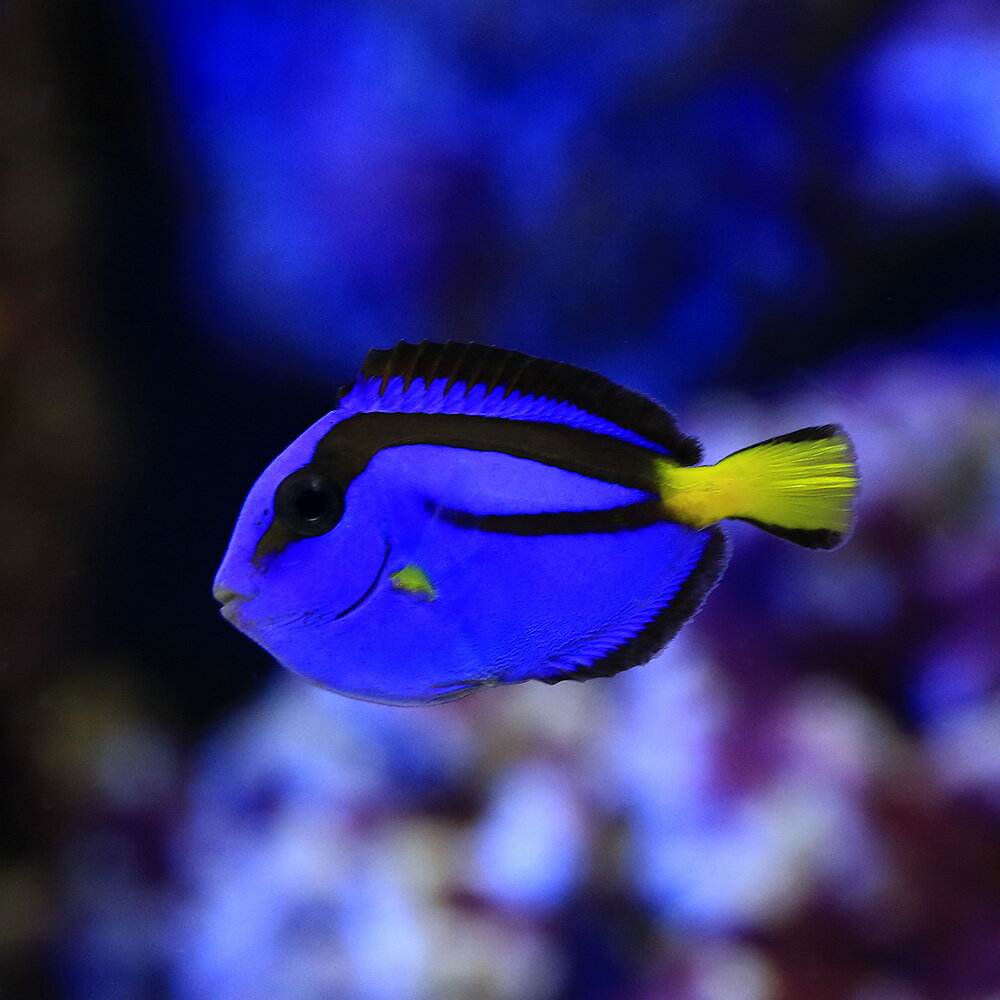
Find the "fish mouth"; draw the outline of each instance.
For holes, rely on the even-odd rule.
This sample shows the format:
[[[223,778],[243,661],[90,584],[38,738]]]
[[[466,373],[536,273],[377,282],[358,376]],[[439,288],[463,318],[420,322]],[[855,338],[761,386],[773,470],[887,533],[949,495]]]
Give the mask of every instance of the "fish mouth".
[[[221,615],[233,624],[238,624],[237,617],[239,607],[252,598],[248,596],[233,590],[224,584],[220,583],[213,588],[213,596],[222,606],[220,610]]]
[[[339,620],[356,610],[364,603],[365,603],[375,590],[382,577],[388,562],[391,550],[389,543],[385,542],[385,550],[383,559],[379,568],[371,584],[361,596],[347,608],[334,616],[334,620]]]
[[[220,612],[222,616],[237,627],[241,626],[238,615],[240,607],[258,595],[247,595],[234,590],[223,583],[219,583],[213,589],[213,596],[221,605]],[[333,616],[332,620],[339,620],[356,610],[368,600],[376,589],[384,574],[391,552],[391,545],[385,540],[385,549],[382,561],[370,585],[360,597],[345,609]]]

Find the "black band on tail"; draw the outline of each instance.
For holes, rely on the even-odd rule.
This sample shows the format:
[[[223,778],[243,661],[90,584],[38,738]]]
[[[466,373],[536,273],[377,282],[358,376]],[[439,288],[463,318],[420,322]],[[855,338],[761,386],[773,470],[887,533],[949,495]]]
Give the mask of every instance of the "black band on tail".
[[[732,519],[743,521],[776,536],[810,549],[834,549],[842,545],[850,535],[846,532],[840,532],[830,529],[801,529],[787,528],[777,525],[764,523],[755,519],[743,517]]]

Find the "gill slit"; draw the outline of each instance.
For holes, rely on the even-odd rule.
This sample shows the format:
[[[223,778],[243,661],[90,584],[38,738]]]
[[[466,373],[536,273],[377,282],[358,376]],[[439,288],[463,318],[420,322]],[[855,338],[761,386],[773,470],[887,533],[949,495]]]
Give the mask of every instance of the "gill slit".
[[[377,573],[373,581],[366,591],[353,603],[347,608],[335,616],[333,620],[338,620],[343,618],[356,609],[372,594],[380,580],[387,564],[390,553],[390,546],[386,541],[384,557]]]

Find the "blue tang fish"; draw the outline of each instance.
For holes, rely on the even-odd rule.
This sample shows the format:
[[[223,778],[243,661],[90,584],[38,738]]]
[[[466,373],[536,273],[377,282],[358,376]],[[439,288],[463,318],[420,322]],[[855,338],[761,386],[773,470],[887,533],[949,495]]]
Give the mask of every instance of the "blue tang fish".
[[[834,548],[849,533],[858,475],[849,439],[834,425],[802,429],[737,452],[712,466],[698,466],[702,450],[660,405],[589,370],[481,345],[422,343],[369,352],[357,380],[340,392],[338,405],[279,454],[248,492],[213,589],[226,618],[291,670],[326,688],[360,699],[397,704],[441,702],[490,685],[609,676],[651,659],[699,608],[724,569],[728,551],[719,520],[738,518],[810,548]]]

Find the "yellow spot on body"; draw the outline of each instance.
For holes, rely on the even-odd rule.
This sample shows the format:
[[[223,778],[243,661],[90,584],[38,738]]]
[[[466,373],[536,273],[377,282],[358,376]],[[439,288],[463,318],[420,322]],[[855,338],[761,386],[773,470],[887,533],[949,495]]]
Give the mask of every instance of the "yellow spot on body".
[[[426,574],[418,565],[410,563],[400,570],[390,575],[393,586],[400,591],[421,599],[431,601],[437,598],[436,591]]]

